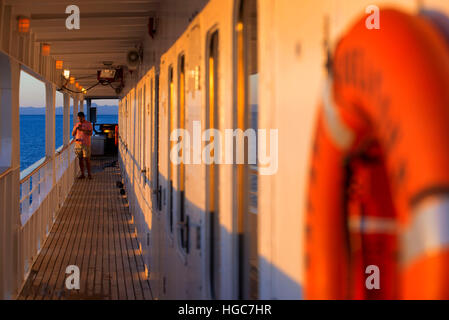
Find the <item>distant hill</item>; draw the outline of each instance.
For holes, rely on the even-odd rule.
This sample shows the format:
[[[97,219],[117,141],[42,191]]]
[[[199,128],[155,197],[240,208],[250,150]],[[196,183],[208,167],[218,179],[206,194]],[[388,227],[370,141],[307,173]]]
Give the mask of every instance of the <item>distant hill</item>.
[[[117,115],[118,113],[118,106],[98,106],[97,104],[93,103],[92,102],[92,107],[96,107],[97,109],[97,115]],[[20,107],[20,115],[45,115],[45,108],[41,107],[42,108],[36,107]],[[56,115],[63,115],[63,107],[56,107]],[[70,112],[72,113],[74,108],[70,108]]]

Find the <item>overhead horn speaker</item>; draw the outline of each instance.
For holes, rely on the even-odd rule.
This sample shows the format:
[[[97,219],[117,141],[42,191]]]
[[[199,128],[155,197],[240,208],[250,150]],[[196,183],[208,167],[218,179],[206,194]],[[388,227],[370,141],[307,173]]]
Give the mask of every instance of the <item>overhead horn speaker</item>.
[[[139,51],[136,49],[131,49],[133,50],[129,50],[127,54],[127,63],[128,69],[132,71],[136,70],[140,63],[140,59],[141,59]]]

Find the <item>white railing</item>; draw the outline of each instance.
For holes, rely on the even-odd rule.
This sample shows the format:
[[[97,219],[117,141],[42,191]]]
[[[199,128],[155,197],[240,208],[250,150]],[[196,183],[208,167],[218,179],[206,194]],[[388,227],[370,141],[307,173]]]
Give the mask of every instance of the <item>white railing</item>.
[[[27,169],[21,172],[20,177],[21,181],[20,212],[22,225],[26,225],[25,224],[41,205],[53,188],[53,161],[43,158]],[[74,151],[74,145],[71,144],[67,147],[62,147],[57,150],[54,160],[54,172],[56,176],[55,183],[58,184],[64,174],[70,166],[75,158]]]
[[[67,149],[63,149],[63,148],[58,149],[57,154],[55,158],[55,166],[56,178],[56,182],[60,182],[59,181],[68,168],[70,164],[74,159],[74,146],[72,143]]]
[[[19,279],[22,284],[30,270],[30,266],[38,255],[44,242],[47,238],[50,230],[56,218],[58,212],[67,197],[74,182],[77,171],[75,164],[74,145],[73,143],[63,148],[58,149],[53,159],[43,159],[24,171],[20,175],[20,217],[21,223],[18,240],[19,242]]]
[[[43,201],[47,196],[52,187],[52,173],[53,175],[52,161],[45,158],[43,158],[29,168],[21,172],[20,191],[20,213],[22,226],[26,224],[26,223],[33,214],[40,206]]]

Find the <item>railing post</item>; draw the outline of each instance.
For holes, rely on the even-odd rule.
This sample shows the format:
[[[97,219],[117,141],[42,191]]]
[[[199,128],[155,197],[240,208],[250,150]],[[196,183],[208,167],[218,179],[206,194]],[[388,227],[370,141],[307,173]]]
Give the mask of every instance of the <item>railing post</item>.
[[[86,117],[89,122],[92,122],[90,116],[91,105],[92,101],[91,99],[87,99],[87,110],[86,108],[87,112]]]
[[[46,155],[47,159],[51,160],[52,166],[52,183],[49,189],[50,190],[53,188],[56,182],[55,153],[55,103],[56,89],[54,84],[47,82],[46,85]]]
[[[70,141],[70,129],[71,131],[70,124],[70,96],[66,93],[64,93],[63,96],[64,100],[63,103],[63,143],[64,147],[68,146],[68,145]]]
[[[74,119],[74,125],[77,121],[77,115],[79,111],[79,107],[80,101],[77,96],[74,99],[73,113]]]
[[[73,124],[77,123],[77,115],[79,111],[79,108],[80,102],[82,107],[82,100],[78,100],[77,98],[74,99],[73,112]],[[76,163],[75,161],[74,170],[74,177],[76,177],[78,173],[78,168]]]
[[[20,108],[19,104],[20,76],[21,69],[18,62],[11,59],[11,77],[12,97],[11,101],[12,111],[12,149],[11,164],[14,169],[12,178],[11,203],[11,217],[10,215],[11,222],[7,224],[11,226],[12,242],[11,250],[13,251],[12,256],[14,257],[10,276],[12,284],[11,291],[15,297],[24,275],[19,263],[19,258],[22,253],[19,244],[19,235],[21,223],[20,220]]]

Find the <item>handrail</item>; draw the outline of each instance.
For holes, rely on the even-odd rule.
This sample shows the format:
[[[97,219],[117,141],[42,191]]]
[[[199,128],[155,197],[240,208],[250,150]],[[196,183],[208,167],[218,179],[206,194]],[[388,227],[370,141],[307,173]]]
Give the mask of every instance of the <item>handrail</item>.
[[[75,140],[72,138],[69,143],[70,144],[68,144],[64,146],[64,145],[57,149],[56,151],[56,155],[60,155],[61,154],[66,150],[71,147],[72,144],[75,143]]]
[[[72,163],[71,151],[73,147],[73,140],[69,145],[59,148],[57,153],[53,156],[44,158],[37,162],[32,166],[23,172],[21,176],[22,178],[20,182],[21,186],[20,207],[22,225],[24,225],[36,211],[50,192],[57,186],[60,180],[64,175]]]
[[[58,155],[62,153],[66,147],[67,146],[61,145],[60,147],[55,150],[55,155]]]
[[[13,171],[14,171],[20,168],[19,166],[18,166],[14,168],[12,167],[4,167],[6,170],[0,173],[0,179],[4,178],[7,175]]]
[[[21,184],[28,179],[43,167],[51,161],[51,159],[47,157],[44,157],[23,171],[21,173],[21,177],[20,184]],[[73,138],[70,143],[68,145],[64,146],[61,147],[60,150],[56,151],[55,155],[58,156],[60,155],[69,148],[70,148],[73,143],[75,142]],[[23,173],[27,172],[31,168],[38,164],[39,162],[40,164],[29,173],[22,177]],[[1,175],[0,173],[0,178],[5,174],[7,173],[2,173]]]
[[[28,193],[28,195],[30,195],[34,193],[35,191],[39,189],[41,183],[44,182],[44,178],[41,178],[40,180],[33,184],[34,186]],[[26,197],[21,197],[20,201],[21,205],[24,201],[29,200],[29,197],[25,196]]]
[[[32,165],[28,168],[21,172],[21,176],[20,183],[21,184],[27,180],[38,171],[41,169],[51,161],[51,159],[47,157],[44,157]],[[29,174],[28,172],[31,168],[32,170]],[[36,167],[34,169],[34,166],[38,166]],[[25,174],[26,172],[26,176]]]

